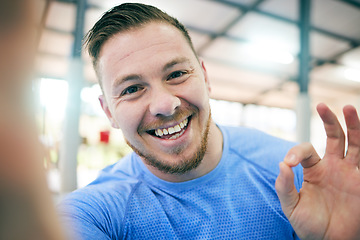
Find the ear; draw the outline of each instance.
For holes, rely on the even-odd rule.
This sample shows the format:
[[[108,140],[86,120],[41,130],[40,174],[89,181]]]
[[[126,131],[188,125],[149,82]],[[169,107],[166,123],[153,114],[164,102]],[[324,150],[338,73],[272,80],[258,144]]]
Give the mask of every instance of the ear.
[[[207,71],[205,67],[204,61],[201,58],[200,60],[200,64],[203,72],[206,85],[208,89],[209,94],[211,92],[211,88],[208,76]]]
[[[101,106],[106,115],[110,122],[112,127],[118,129],[119,127],[116,121],[113,117],[106,100],[104,95],[100,95],[98,99],[99,99]]]

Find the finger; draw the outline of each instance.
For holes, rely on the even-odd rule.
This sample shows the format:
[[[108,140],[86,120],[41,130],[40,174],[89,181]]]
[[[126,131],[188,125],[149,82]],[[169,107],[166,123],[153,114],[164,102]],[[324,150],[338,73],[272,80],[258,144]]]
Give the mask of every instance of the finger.
[[[281,205],[283,211],[286,217],[289,219],[297,204],[299,200],[299,194],[296,189],[294,183],[294,174],[290,166],[283,162],[282,161],[279,165],[280,169],[280,173],[276,181],[275,186]]]
[[[348,148],[345,160],[357,166],[359,165],[360,157],[360,122],[357,113],[356,109],[352,106],[349,105],[344,107],[343,111],[347,128],[348,142]]]
[[[290,149],[286,156],[285,155],[284,162],[290,167],[294,167],[301,163],[302,167],[305,168],[309,168],[317,164],[321,159],[318,155],[313,146],[309,143],[302,143],[298,145],[297,145]]]
[[[345,136],[342,128],[335,114],[324,104],[320,104],[317,106],[317,110],[324,124],[325,129],[327,137],[327,139],[325,155],[330,155],[342,158],[344,157],[345,145]]]

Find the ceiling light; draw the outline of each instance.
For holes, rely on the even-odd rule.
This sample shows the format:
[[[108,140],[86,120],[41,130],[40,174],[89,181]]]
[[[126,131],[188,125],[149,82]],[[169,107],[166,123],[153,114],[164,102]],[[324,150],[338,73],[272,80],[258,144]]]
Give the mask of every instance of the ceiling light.
[[[348,68],[344,70],[344,75],[346,79],[353,81],[360,82],[360,70],[358,69],[350,68]]]
[[[271,46],[265,46],[254,44],[249,44],[248,46],[249,56],[257,60],[280,63],[281,64],[289,64],[293,62],[294,58],[292,54],[287,51]]]

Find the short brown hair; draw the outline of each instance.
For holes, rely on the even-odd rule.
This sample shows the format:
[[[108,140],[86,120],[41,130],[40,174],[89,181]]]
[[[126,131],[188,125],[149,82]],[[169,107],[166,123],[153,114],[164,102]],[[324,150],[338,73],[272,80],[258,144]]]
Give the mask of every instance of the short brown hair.
[[[125,3],[115,7],[104,13],[100,20],[98,20],[90,31],[85,36],[84,44],[86,47],[92,60],[94,68],[97,73],[100,83],[101,81],[97,68],[98,57],[102,46],[107,40],[117,33],[130,30],[144,25],[151,22],[161,22],[170,24],[180,30],[189,44],[196,57],[198,57],[194,49],[191,39],[185,26],[179,22],[176,18],[169,16],[168,14],[153,6],[137,3]]]

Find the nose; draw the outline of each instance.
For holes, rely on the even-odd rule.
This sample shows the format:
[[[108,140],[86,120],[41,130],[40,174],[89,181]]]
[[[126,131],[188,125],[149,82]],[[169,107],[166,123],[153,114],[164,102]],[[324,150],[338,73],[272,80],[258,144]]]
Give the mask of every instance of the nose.
[[[181,102],[179,98],[165,87],[163,86],[153,89],[149,106],[149,110],[152,115],[155,116],[170,116],[174,114],[176,110],[176,108],[180,106]]]

